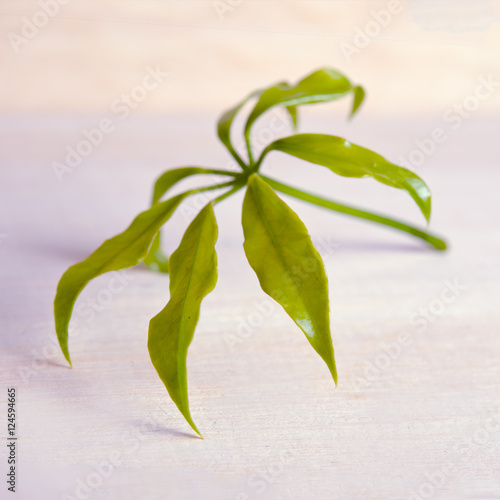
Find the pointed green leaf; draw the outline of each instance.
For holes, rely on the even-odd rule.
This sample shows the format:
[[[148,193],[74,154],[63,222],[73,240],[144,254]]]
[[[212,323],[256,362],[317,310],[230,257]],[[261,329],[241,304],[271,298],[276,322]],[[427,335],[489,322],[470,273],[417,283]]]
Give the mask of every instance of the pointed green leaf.
[[[286,110],[287,110],[292,121],[294,131],[295,130],[297,130],[298,126],[298,119],[297,106],[286,106]]]
[[[346,77],[337,71],[330,68],[325,68],[316,71],[304,78],[295,85],[291,86],[284,81],[267,89],[261,94],[255,106],[251,112],[245,125],[244,133],[250,157],[252,153],[250,146],[250,135],[251,129],[255,121],[263,114],[267,111],[276,106],[293,106],[330,101],[344,96],[353,90],[351,83]]]
[[[217,128],[218,136],[221,141],[226,147],[241,167],[245,170],[246,166],[244,162],[235,150],[231,140],[231,128],[234,118],[243,106],[251,99],[256,96],[260,95],[261,90],[256,90],[250,94],[241,102],[232,108],[224,112],[218,120]]]
[[[215,286],[217,279],[217,259],[215,251],[215,245],[217,238],[217,226],[212,206],[210,202],[192,222],[186,231],[178,248],[172,255],[169,262],[170,272],[170,299],[165,308],[150,321],[148,343],[149,353],[154,366],[174,402],[193,430],[201,436],[190,415],[187,386],[186,360],[188,348],[192,340],[199,315],[202,300]]]
[[[234,119],[243,106],[251,99],[260,96],[265,89],[258,89],[249,95],[238,104],[230,109],[224,112],[219,119],[217,126],[218,137],[243,169],[247,167],[244,162],[235,150],[231,140],[231,129]],[[295,129],[297,125],[297,120],[296,111],[293,106],[287,107],[287,108],[287,109],[292,119]],[[288,82],[281,82],[277,85],[289,86]]]
[[[328,284],[322,260],[312,243],[306,228],[299,218],[258,175],[251,175],[243,205],[242,221],[245,239],[244,248],[248,260],[257,275],[262,289],[280,304],[297,325],[302,329],[311,345],[326,363],[336,384],[337,376],[330,330]]]
[[[181,202],[191,192],[187,192],[155,205],[137,216],[128,228],[120,234],[106,241],[84,261],[72,266],[64,273],[59,282],[54,303],[54,310],[56,330],[60,346],[66,359],[71,363],[68,347],[68,328],[74,304],[79,294],[89,281],[98,276],[110,271],[118,270],[136,265],[146,254],[156,233],[159,229],[170,217]]]
[[[155,182],[153,196],[152,204],[158,202],[175,184],[188,177],[195,175],[217,175],[234,177],[233,173],[229,171],[199,167],[191,167],[184,167],[168,170],[158,177]]]
[[[362,86],[356,86],[352,89],[354,95],[353,104],[351,113],[351,117],[355,114],[360,107],[365,97],[365,92]]]
[[[257,168],[267,153],[274,150],[283,152],[304,160],[327,167],[336,174],[347,177],[361,177],[370,176],[384,184],[407,191],[416,202],[428,222],[431,210],[431,194],[429,188],[421,178],[409,170],[391,163],[381,156],[365,148],[351,143],[343,138],[320,134],[298,134],[277,140],[269,145],[263,152],[257,163]]]
[[[223,176],[234,177],[233,173],[228,171],[198,167],[181,167],[164,172],[155,182],[152,203],[153,204],[157,203],[175,184],[188,177],[196,175],[210,175],[214,174]],[[161,248],[161,230],[155,237],[147,255],[144,259],[144,264],[154,271],[164,273],[168,273],[168,256],[164,254]]]

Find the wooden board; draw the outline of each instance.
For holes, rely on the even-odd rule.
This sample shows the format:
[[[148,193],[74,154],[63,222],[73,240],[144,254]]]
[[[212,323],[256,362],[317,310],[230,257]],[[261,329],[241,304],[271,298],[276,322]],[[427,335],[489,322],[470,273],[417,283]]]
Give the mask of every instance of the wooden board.
[[[126,227],[135,214],[147,206],[154,178],[165,168],[189,164],[225,167],[229,160],[213,135],[214,116],[131,118],[59,183],[51,165],[93,119],[27,118],[11,128],[7,117],[2,120],[1,243],[1,415],[5,415],[6,387],[15,386],[18,391],[19,442],[18,499],[100,498],[111,499],[415,499],[500,498],[500,392],[499,371],[500,213],[497,122],[476,119],[454,134],[416,171],[427,180],[435,196],[432,229],[449,239],[450,251],[438,253],[403,235],[290,200],[307,225],[324,259],[330,281],[333,335],[339,372],[339,386],[335,389],[325,366],[287,316],[264,295],[244,258],[240,225],[241,194],[218,206],[220,278],[216,290],[206,299],[188,361],[192,415],[206,439],[196,439],[168,396],[149,360],[146,345],[148,320],[168,301],[168,278],[137,268],[121,274],[117,282],[108,274],[92,282],[80,297],[69,337],[74,367],[70,370],[55,345],[52,302],[59,276],[70,265],[88,256],[103,240]],[[272,154],[266,172],[346,202],[376,209],[419,224],[423,223],[409,196],[370,180],[341,180],[324,169]],[[412,141],[434,128],[434,120],[362,120],[350,126],[311,117],[304,122],[305,129],[334,130],[393,159],[412,151]],[[191,204],[167,225],[166,247],[173,250],[194,210]],[[10,498],[2,484],[0,498]]]

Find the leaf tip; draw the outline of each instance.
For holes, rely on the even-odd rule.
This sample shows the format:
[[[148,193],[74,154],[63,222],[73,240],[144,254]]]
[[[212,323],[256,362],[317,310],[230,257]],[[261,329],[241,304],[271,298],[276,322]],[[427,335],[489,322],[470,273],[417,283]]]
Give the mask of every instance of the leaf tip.
[[[427,224],[427,228],[430,225],[431,211],[430,205],[428,205],[424,211],[423,213]]]
[[[201,439],[204,439],[203,435],[201,433],[196,426],[189,413],[187,415],[183,413],[182,411],[183,415],[190,426]]]
[[[358,85],[359,86],[354,86],[352,89],[354,96],[351,112],[348,118],[350,120],[352,119],[358,110],[361,106],[364,100],[366,94],[364,89],[363,87]]]
[[[435,239],[435,240],[433,244],[434,248],[440,251],[446,251],[448,248],[447,242],[441,239]]]
[[[71,368],[72,364],[69,351],[68,344],[68,335],[67,328],[66,328],[61,331],[57,326],[56,328],[56,332],[59,345],[59,346],[64,357],[68,363]]]
[[[333,365],[329,367],[332,377],[336,388],[338,385],[338,376],[335,364],[335,362],[333,362]]]
[[[60,344],[61,349],[64,356],[69,365],[70,368],[72,368],[72,363],[67,345],[65,346],[64,346]]]

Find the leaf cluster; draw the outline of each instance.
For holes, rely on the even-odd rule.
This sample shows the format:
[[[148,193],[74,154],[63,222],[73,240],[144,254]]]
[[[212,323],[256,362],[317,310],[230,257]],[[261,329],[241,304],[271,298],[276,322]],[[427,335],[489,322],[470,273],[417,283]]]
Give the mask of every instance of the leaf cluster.
[[[241,189],[246,188],[242,211],[245,254],[264,291],[278,303],[302,331],[313,348],[327,365],[333,379],[337,384],[337,373],[330,329],[328,283],[322,259],[312,243],[306,227],[295,212],[278,196],[277,192],[335,211],[381,224],[414,235],[440,251],[446,248],[444,241],[428,232],[394,219],[340,203],[283,183],[262,174],[260,169],[266,157],[274,150],[326,168],[337,175],[357,178],[370,177],[383,184],[406,191],[416,203],[428,223],[431,211],[431,193],[425,182],[413,172],[392,163],[376,153],[336,136],[321,134],[296,134],[273,141],[255,158],[251,140],[252,128],[261,116],[276,107],[284,107],[296,129],[298,122],[298,107],[352,97],[351,117],[360,108],[365,95],[363,87],[352,84],[346,76],[328,67],[313,72],[294,85],[283,82],[255,91],[220,117],[217,128],[218,137],[239,165],[239,171],[190,166],[168,170],[158,178],[155,184],[151,207],[138,215],[126,230],[105,242],[85,260],[69,268],[59,281],[54,306],[57,336],[64,356],[71,364],[68,346],[68,326],[76,299],[89,281],[104,273],[134,266],[141,262],[156,270],[170,273],[170,297],[164,309],[151,319],[149,326],[148,347],[152,363],[172,399],[193,430],[200,434],[190,414],[187,384],[186,357],[195,330],[203,298],[214,289],[217,279],[217,257],[215,248],[218,232],[213,206]],[[213,190],[220,193],[204,206],[188,227],[177,250],[168,258],[162,253],[160,229],[188,197]],[[246,120],[243,135],[246,146],[246,160],[236,149],[231,138],[233,121],[245,104],[252,99],[255,103]],[[221,176],[221,183],[187,191],[167,198],[169,191],[185,178],[206,175]]]

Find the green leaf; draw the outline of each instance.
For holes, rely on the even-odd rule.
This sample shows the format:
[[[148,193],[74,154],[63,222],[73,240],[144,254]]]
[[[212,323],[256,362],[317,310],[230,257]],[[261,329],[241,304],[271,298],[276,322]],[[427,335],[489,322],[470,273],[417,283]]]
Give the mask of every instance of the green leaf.
[[[144,264],[154,271],[157,272],[168,274],[168,256],[162,251],[161,246],[161,229],[155,236],[152,243],[150,248],[144,260]]]
[[[188,177],[196,175],[218,175],[232,177],[236,176],[231,172],[222,170],[199,167],[181,167],[164,172],[155,182],[152,203],[153,204],[157,203],[175,184]],[[155,272],[168,273],[168,256],[164,254],[161,248],[161,230],[155,237],[147,255],[144,259],[144,263]]]
[[[326,363],[336,384],[338,382],[330,331],[328,283],[321,257],[314,247],[306,228],[299,218],[258,175],[251,175],[243,205],[242,223],[245,238],[244,247],[248,261],[255,272],[264,291],[279,303],[298,326],[302,329],[311,345]]]
[[[316,71],[306,77],[293,86],[283,82],[269,88],[262,92],[255,106],[251,112],[245,125],[244,133],[250,160],[253,161],[250,143],[250,135],[251,129],[255,121],[264,113],[274,107],[280,105],[286,107],[330,101],[344,96],[353,90],[351,83],[346,77],[337,71],[329,68],[325,68]]]
[[[265,89],[257,89],[238,104],[230,109],[224,112],[219,119],[217,126],[218,137],[238,163],[244,170],[248,167],[236,151],[232,143],[230,133],[231,135],[231,128],[235,117],[244,105],[250,100],[262,94]],[[287,110],[289,113],[295,128],[297,127],[297,115],[295,106],[287,106]],[[289,86],[288,82],[281,82],[277,85]]]
[[[181,202],[190,192],[186,192],[156,205],[139,214],[124,232],[106,241],[84,261],[72,266],[64,273],[59,282],[54,303],[54,310],[56,331],[61,349],[67,361],[71,364],[68,346],[68,328],[74,304],[79,294],[89,281],[102,274],[112,271],[134,266],[146,255],[153,239],[158,230],[171,216]]]
[[[400,221],[381,215],[343,204],[336,201],[319,196],[282,183],[268,177],[261,175],[262,178],[275,190],[302,200],[330,210],[370,221],[405,232],[421,239],[438,250],[446,250],[447,246],[446,242],[437,236]]]
[[[234,174],[229,171],[199,167],[191,167],[184,167],[168,170],[158,177],[155,182],[153,196],[152,204],[158,202],[175,184],[188,177],[195,175],[217,175],[234,177]]]
[[[294,131],[295,130],[297,130],[298,126],[298,121],[297,106],[286,106],[286,110],[287,110],[292,121]]]
[[[238,104],[222,114],[218,121],[217,128],[218,136],[221,141],[226,147],[237,162],[244,170],[248,167],[235,150],[231,140],[231,128],[234,118],[243,106],[251,99],[256,96],[260,95],[261,90],[256,90],[250,94]]]
[[[429,188],[421,178],[409,170],[391,163],[381,156],[365,148],[353,144],[343,138],[320,134],[298,134],[274,141],[264,150],[256,165],[256,170],[267,153],[274,150],[283,152],[304,160],[327,167],[336,174],[347,177],[363,177],[370,176],[384,184],[407,191],[416,202],[427,221],[429,221],[431,209],[431,194]]]
[[[356,86],[352,88],[354,96],[353,103],[351,114],[351,118],[355,114],[360,107],[365,97],[365,92],[362,86]]]
[[[195,218],[186,231],[178,248],[172,255],[169,262],[170,272],[170,299],[164,309],[150,321],[148,343],[149,353],[154,366],[174,402],[193,430],[201,436],[190,415],[187,386],[186,360],[188,348],[192,340],[199,315],[202,300],[215,286],[217,279],[217,259],[215,251],[215,245],[217,238],[217,226],[211,202]]]

